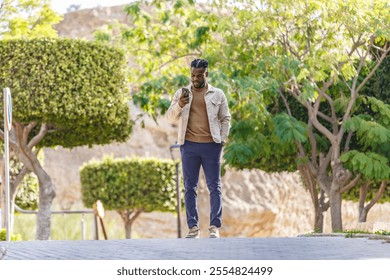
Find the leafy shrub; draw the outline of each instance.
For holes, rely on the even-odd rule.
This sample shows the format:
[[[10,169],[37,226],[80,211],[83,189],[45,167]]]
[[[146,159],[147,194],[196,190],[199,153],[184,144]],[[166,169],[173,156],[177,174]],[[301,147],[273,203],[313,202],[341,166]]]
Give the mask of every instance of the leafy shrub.
[[[82,198],[84,203],[87,207],[91,207],[97,200],[101,201],[106,209],[111,210],[142,210],[143,212],[160,211],[164,212],[171,211],[175,211],[176,203],[176,198],[175,175],[176,170],[174,161],[168,160],[137,158],[114,159],[106,156],[101,162],[91,161],[81,167],[80,172],[80,176],[82,191]]]
[[[11,233],[10,240],[13,241],[21,241],[22,239],[20,234],[15,234]],[[0,230],[0,241],[5,241],[6,239],[6,228],[5,230],[4,228]]]
[[[41,39],[25,40],[0,40],[0,86],[9,87],[12,93],[13,111],[13,120],[24,124],[33,123],[46,123],[50,132],[40,141],[39,146],[55,146],[59,145],[69,148],[83,145],[106,144],[114,141],[123,142],[127,140],[132,128],[132,123],[129,113],[129,91],[125,78],[126,61],[122,50],[101,44],[84,40],[62,39]],[[32,134],[38,134],[40,125],[33,128]],[[4,105],[1,97],[0,107]],[[0,115],[0,122],[4,118]]]

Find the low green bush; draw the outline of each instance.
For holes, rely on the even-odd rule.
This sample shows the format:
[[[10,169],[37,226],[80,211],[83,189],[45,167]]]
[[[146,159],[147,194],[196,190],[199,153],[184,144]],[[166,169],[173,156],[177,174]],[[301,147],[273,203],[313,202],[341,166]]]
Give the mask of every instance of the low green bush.
[[[176,186],[175,182],[176,166],[176,162],[170,160],[166,160],[151,158],[133,158],[115,159],[111,157],[106,157],[101,162],[91,161],[83,165],[80,171],[81,189],[83,202],[86,207],[93,207],[97,199],[103,204],[105,209],[117,211],[123,219],[125,226],[126,238],[131,238],[132,225],[137,217],[143,212],[150,212],[154,211],[165,212],[174,212],[176,209]]]
[[[10,240],[13,241],[21,241],[22,239],[20,234],[15,234],[11,233]],[[0,230],[0,241],[6,241],[6,229],[4,228]]]

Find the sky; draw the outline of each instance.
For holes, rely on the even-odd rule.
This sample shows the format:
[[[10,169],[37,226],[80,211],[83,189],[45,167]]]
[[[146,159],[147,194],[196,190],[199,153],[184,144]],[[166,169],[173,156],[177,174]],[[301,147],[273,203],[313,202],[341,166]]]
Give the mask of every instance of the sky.
[[[61,14],[63,14],[67,12],[67,8],[73,4],[76,5],[80,5],[80,9],[86,9],[93,8],[99,6],[103,7],[110,6],[114,6],[127,4],[133,1],[131,0],[51,0],[51,6],[53,10]]]

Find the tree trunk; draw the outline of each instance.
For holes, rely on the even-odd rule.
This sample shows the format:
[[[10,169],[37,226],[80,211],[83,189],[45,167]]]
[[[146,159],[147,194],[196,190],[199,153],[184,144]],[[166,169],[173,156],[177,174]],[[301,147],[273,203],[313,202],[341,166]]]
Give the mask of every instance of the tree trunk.
[[[122,218],[123,222],[124,222],[125,230],[125,238],[127,239],[131,239],[132,235],[132,224],[134,221],[135,220],[131,218],[131,216],[133,212],[129,210],[120,210],[122,211],[118,211],[118,212]]]
[[[318,200],[318,209],[317,207],[315,213],[314,232],[321,233],[323,232],[324,221],[324,217],[323,213],[326,212],[329,207],[329,203],[325,203],[325,193],[322,189],[320,192],[320,196]]]
[[[127,239],[131,239],[132,237],[132,222],[129,220],[125,222],[125,238]]]
[[[331,218],[332,232],[341,232],[342,230],[342,216],[341,212],[342,200],[341,196],[340,187],[333,184],[332,184],[330,192],[330,206]]]
[[[367,209],[363,209],[363,211],[359,212],[359,216],[358,221],[359,223],[364,222],[368,221],[367,220],[368,211],[365,210]]]
[[[370,184],[369,182],[365,182],[360,188],[359,196],[358,209],[359,213],[358,222],[366,222],[368,212],[366,210],[365,212],[365,207],[364,207],[367,195],[367,191]]]
[[[37,176],[39,183],[39,208],[37,218],[36,240],[48,240],[50,237],[51,215],[51,208],[52,202],[55,196],[55,189],[48,174],[44,170],[37,157],[38,149],[33,149],[43,139],[47,132],[47,124],[42,123],[38,133],[30,139],[29,135],[37,125],[35,122],[30,123],[27,125],[18,122],[14,122],[10,137],[10,144],[17,157],[23,164],[25,169],[33,173]]]
[[[367,195],[367,190],[370,184],[370,182],[365,183],[360,189],[359,206],[359,222],[366,222],[368,213],[370,210],[378,201],[382,196],[387,186],[387,180],[383,180],[378,190],[372,200],[366,205],[365,206],[365,202]]]
[[[319,208],[315,208],[314,226],[313,232],[314,231],[316,233],[322,233],[323,231],[323,220],[324,218],[322,210]]]
[[[30,150],[26,149],[19,149],[18,157],[28,170],[32,170],[37,177],[39,184],[39,208],[37,216],[36,240],[46,240],[50,239],[51,215],[51,210],[52,202],[55,197],[55,188],[52,182],[50,177],[43,168],[39,162],[35,153]]]
[[[118,211],[124,222],[125,228],[125,233],[126,239],[131,239],[132,235],[132,225],[136,219],[143,211],[142,209],[141,209],[134,210],[134,211],[126,209],[128,210],[124,210]]]
[[[332,153],[331,167],[332,171],[332,179],[329,197],[331,211],[331,218],[332,232],[340,232],[343,230],[342,219],[342,189],[350,179],[352,175],[348,170],[343,167],[340,160],[340,149],[338,144],[333,144]]]
[[[39,187],[39,208],[38,212],[37,219],[36,240],[47,240],[50,238],[51,220],[51,210],[52,202],[55,197],[55,190],[50,178],[46,172],[42,168],[38,173]]]
[[[22,169],[20,173],[13,179],[15,180],[10,181],[10,227],[12,233],[14,227],[15,209],[15,200],[18,192],[19,186],[26,174],[25,169]]]
[[[298,168],[304,184],[308,189],[310,193],[313,206],[315,214],[314,218],[314,222],[313,231],[317,233],[323,233],[323,227],[324,221],[323,223],[324,215],[323,217],[324,208],[323,210],[324,200],[324,194],[322,191],[319,198],[317,187],[317,181],[315,177],[311,172],[307,164],[300,164]]]

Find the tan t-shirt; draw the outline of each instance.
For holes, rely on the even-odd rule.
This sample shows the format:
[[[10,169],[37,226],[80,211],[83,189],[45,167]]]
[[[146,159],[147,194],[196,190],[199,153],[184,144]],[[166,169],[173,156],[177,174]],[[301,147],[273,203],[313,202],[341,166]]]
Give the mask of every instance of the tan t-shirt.
[[[185,138],[189,141],[201,143],[205,143],[214,142],[210,130],[209,121],[208,121],[206,105],[204,97],[208,89],[207,87],[202,91],[198,91],[192,90],[193,95],[193,99],[191,105],[188,122],[186,134]]]

